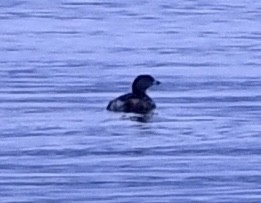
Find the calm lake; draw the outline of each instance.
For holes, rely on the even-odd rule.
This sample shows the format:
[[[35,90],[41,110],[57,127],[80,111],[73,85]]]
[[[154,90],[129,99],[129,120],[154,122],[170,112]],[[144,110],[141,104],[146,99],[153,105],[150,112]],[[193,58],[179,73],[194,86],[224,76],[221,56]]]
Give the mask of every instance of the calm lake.
[[[0,184],[0,203],[26,203],[53,202],[58,203],[84,202],[107,203],[173,203],[177,202],[238,203],[261,203],[261,198],[261,12],[261,1],[240,0],[236,1],[218,0],[214,1],[200,0],[152,1],[144,0],[121,1],[117,0],[8,0],[0,2]],[[124,93],[129,92],[132,81],[138,74],[150,74],[163,83],[159,86],[150,89],[148,93],[157,104],[157,108],[149,122],[134,122],[131,114],[107,112],[106,107],[110,100]]]

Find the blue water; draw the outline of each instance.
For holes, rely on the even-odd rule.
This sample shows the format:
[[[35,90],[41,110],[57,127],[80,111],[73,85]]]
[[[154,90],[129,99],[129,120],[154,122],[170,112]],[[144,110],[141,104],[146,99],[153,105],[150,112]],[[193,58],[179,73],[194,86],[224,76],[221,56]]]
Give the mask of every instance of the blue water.
[[[156,1],[140,0],[127,1],[111,0],[9,0],[0,2],[0,164],[0,203],[56,202],[67,203],[71,202],[142,203],[163,202],[260,203],[261,199],[261,60],[261,1],[240,0],[236,1],[219,0],[215,1],[199,0]],[[129,91],[131,83],[135,76],[144,73],[151,74],[163,84],[149,91],[149,95],[154,99],[158,107],[151,119],[145,123],[133,121],[129,114],[107,112],[105,108],[109,100]]]

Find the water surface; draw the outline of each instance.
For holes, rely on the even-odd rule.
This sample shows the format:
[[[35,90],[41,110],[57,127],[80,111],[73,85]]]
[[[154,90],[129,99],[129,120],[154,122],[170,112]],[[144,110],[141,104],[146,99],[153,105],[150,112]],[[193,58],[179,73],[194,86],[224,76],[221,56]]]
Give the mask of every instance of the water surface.
[[[191,1],[163,1],[153,2],[144,0],[127,2],[117,1],[52,0],[34,1],[11,0],[0,2],[0,56],[0,202],[109,202],[113,203],[134,202],[217,202],[261,202],[261,142],[260,138],[261,126],[261,95],[260,68],[261,48],[260,16],[261,2],[245,0],[231,1],[220,0],[213,2],[203,0]],[[163,84],[149,91],[149,95],[154,99],[158,107],[150,121],[146,123],[134,122],[128,114],[107,112],[105,108],[109,100],[130,90],[131,83],[135,76],[144,73],[151,74]]]

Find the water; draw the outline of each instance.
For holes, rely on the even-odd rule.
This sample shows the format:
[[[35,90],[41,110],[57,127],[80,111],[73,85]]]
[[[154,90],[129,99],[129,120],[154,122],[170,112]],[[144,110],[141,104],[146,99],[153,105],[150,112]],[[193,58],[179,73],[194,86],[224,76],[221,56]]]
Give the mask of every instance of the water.
[[[261,30],[261,2],[248,0],[230,1],[221,0],[210,2],[205,0],[151,1],[142,0],[136,1],[53,0],[34,1],[11,0],[0,2],[0,78],[0,202],[8,203],[21,202],[120,202],[217,202],[254,202],[259,203],[261,199],[261,142],[260,138],[261,126],[261,84],[260,80],[261,72]],[[130,115],[126,114],[107,112],[105,108],[109,100],[121,94],[129,91],[130,85],[135,76],[142,73],[149,73],[162,82],[161,87],[150,89],[149,94],[155,101],[158,107],[151,120],[146,123],[132,121]]]

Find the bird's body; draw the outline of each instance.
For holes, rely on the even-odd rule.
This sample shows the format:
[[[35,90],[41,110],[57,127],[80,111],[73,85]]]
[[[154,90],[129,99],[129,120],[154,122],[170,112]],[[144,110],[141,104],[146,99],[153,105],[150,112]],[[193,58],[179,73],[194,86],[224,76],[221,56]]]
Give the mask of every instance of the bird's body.
[[[152,86],[153,85],[158,85],[161,83],[157,81],[151,76],[149,75],[139,75],[134,81],[132,85],[132,93],[125,94],[118,97],[109,102],[108,107],[107,105],[107,110],[111,111],[120,112],[125,112],[129,113],[130,112],[142,114],[145,114],[151,111],[156,108],[156,106],[154,102],[146,93],[146,89]]]

